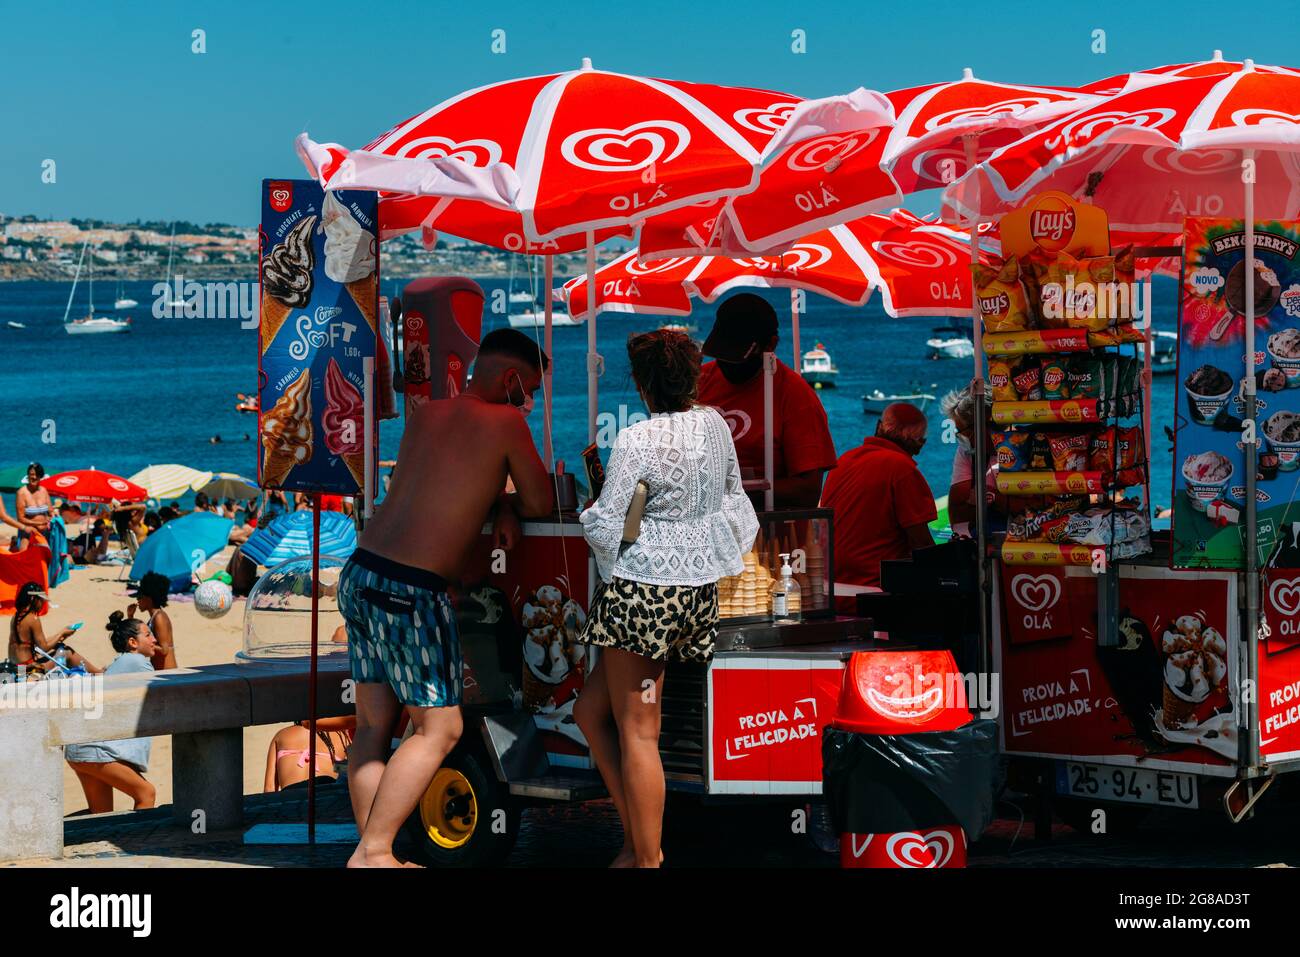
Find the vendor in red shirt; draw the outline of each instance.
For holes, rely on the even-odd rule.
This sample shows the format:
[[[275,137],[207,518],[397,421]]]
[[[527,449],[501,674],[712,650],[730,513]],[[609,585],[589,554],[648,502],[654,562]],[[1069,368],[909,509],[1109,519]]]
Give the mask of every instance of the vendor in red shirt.
[[[893,403],[884,410],[874,436],[865,438],[862,445],[845,453],[829,477],[822,495],[822,506],[833,510],[835,575],[838,582],[879,587],[881,560],[910,558],[913,551],[934,544],[927,525],[937,517],[932,492],[913,459],[925,444],[928,425],[923,412],[907,403]]]
[[[764,467],[764,377],[762,371],[762,353],[775,350],[779,339],[777,316],[773,306],[759,295],[744,292],[727,299],[718,308],[713,328],[704,344],[702,353],[717,360],[702,366],[698,390],[699,403],[717,407],[730,426],[743,475],[762,476]],[[825,472],[835,466],[836,455],[824,408],[814,390],[791,368],[777,360],[773,383],[774,505],[779,508],[808,508],[816,506]],[[761,507],[762,494],[750,496]]]

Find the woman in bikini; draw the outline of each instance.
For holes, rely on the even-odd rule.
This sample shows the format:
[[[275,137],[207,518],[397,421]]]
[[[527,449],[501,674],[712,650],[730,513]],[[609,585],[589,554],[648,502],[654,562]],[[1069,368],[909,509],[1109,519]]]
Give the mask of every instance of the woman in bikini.
[[[278,731],[269,744],[263,792],[270,793],[305,783],[309,776],[310,734],[307,721],[301,721]],[[337,780],[338,765],[345,762],[355,726],[355,716],[335,718],[321,718],[317,719],[316,770],[317,779]]]
[[[43,536],[47,536],[51,520],[52,504],[49,492],[39,484],[45,476],[45,471],[39,463],[31,463],[28,468],[25,485],[17,491],[16,497],[17,509],[23,521],[31,527],[30,531],[20,530],[20,550],[25,547],[31,531],[39,532]]]
[[[13,671],[21,668],[30,674],[47,672],[55,667],[53,660],[60,652],[64,653],[69,667],[82,666],[89,673],[99,673],[103,670],[91,663],[64,642],[74,634],[75,629],[65,628],[52,638],[47,639],[43,631],[40,615],[48,600],[48,595],[38,582],[28,582],[20,587],[15,603],[15,612],[10,624],[7,656]]]
[[[168,602],[169,578],[156,572],[148,572],[133,589],[128,589],[128,594],[137,601],[127,606],[126,618],[134,618],[137,609],[147,615],[147,624],[156,639],[156,648],[151,662],[155,671],[174,669],[178,667],[172,622],[164,609]]]

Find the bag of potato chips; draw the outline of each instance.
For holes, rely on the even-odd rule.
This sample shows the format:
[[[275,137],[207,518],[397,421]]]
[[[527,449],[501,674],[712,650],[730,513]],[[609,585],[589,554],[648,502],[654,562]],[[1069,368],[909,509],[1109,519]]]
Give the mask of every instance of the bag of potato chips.
[[[1015,362],[1012,358],[1004,356],[989,357],[989,379],[992,401],[999,402],[1016,401],[1018,397],[1012,381],[1015,367]]]
[[[1008,259],[999,266],[971,265],[979,307],[986,332],[994,333],[1024,330],[1030,328],[1031,324],[1024,287],[1020,279],[1019,264],[1015,259]]]

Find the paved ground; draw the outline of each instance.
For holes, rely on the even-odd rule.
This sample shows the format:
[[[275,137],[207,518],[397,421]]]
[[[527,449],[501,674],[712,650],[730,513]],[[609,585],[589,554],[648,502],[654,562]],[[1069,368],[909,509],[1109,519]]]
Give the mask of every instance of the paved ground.
[[[1050,842],[1034,842],[1031,822],[1022,823],[1017,805],[1002,801],[998,818],[971,852],[971,867],[1159,866],[1188,867],[1300,866],[1300,821],[1291,806],[1278,802],[1246,825],[1233,827],[1218,813],[1156,812],[1139,828],[1124,836],[1099,839],[1081,835],[1058,822]],[[67,819],[65,858],[26,862],[15,866],[141,867],[339,867],[351,852],[351,844],[295,845],[245,845],[242,831],[197,836],[171,825],[170,808]],[[790,808],[739,805],[704,807],[689,799],[670,802],[665,839],[666,860],[675,866],[834,867],[836,858],[813,849],[807,837],[792,835]],[[581,805],[530,809],[524,814],[518,842],[508,864],[513,867],[603,867],[621,844],[617,820],[608,801]],[[250,797],[246,802],[247,825],[304,821],[305,791]],[[350,814],[344,782],[322,787],[318,794],[319,822],[347,822]]]

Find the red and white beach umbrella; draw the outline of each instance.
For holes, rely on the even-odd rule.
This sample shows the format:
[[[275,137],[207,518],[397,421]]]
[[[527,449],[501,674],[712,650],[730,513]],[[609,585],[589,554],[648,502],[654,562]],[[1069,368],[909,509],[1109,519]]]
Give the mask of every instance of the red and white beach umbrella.
[[[872,215],[803,237],[779,255],[734,258],[718,257],[677,257],[642,264],[631,251],[597,272],[600,310],[680,316],[690,314],[690,296],[712,302],[736,288],[785,288],[806,290],[856,307],[866,303],[874,290],[880,289],[883,307],[890,316],[963,316],[971,314],[968,236],[942,225],[922,220],[901,209],[887,215]],[[566,283],[561,291],[574,316],[587,313],[586,278],[581,276]]]
[[[898,116],[883,147],[882,162],[892,173],[904,192],[944,187],[967,171],[972,160],[977,163],[998,148],[1018,139],[1025,132],[1094,101],[1091,96],[1064,89],[994,82],[976,79],[968,68],[959,80],[915,87],[886,93]]]
[[[638,77],[593,69],[587,61],[579,71],[500,82],[461,94],[397,125],[360,150],[349,151],[336,144],[318,144],[301,135],[298,150],[308,168],[324,185],[357,187],[430,198],[426,203],[400,203],[385,228],[406,230],[418,225],[466,236],[483,214],[479,202],[518,214],[520,235],[531,244],[595,230],[617,228],[699,202],[747,192],[757,186],[762,151],[779,129],[790,143],[816,134],[824,114],[815,112],[786,129],[802,101],[777,92]],[[881,122],[887,120],[887,104],[879,103]]]
[[[1256,216],[1287,218],[1300,209],[1300,74],[1247,69],[1230,73],[1161,80],[1134,79],[1122,93],[1060,119],[1002,149],[945,191],[944,198],[958,216],[1000,216],[1034,193],[1055,188],[1079,197],[1087,195],[1106,210],[1113,230],[1138,232],[1179,232],[1186,216],[1240,216],[1244,214],[1243,150],[1254,150]]]
[[[149,498],[146,489],[122,477],[106,472],[92,469],[56,473],[45,478],[40,483],[50,494],[70,501],[105,504],[115,502],[138,502]]]
[[[1138,71],[1111,76],[1075,88],[1077,92],[1096,95],[1112,96],[1120,92],[1137,78],[1137,86],[1144,82],[1154,82],[1160,79],[1212,76],[1222,76],[1246,70],[1246,61],[1228,61],[1223,59],[1222,51],[1216,49],[1210,60],[1148,68]],[[1254,71],[1266,73],[1297,73],[1294,68],[1259,64],[1253,66]]]

